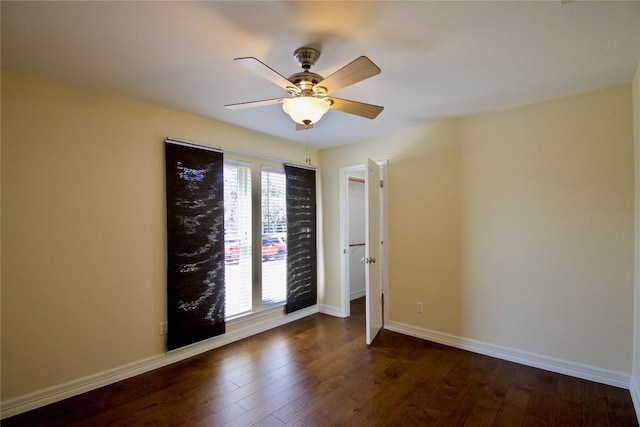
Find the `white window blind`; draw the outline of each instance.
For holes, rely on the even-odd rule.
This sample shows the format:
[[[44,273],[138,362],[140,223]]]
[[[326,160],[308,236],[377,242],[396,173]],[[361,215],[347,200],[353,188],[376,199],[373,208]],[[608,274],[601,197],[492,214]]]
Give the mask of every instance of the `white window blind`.
[[[240,162],[224,162],[224,204],[225,238],[225,317],[228,318],[252,311],[252,243],[251,165]]]
[[[283,170],[264,166],[261,172],[261,191],[262,243],[262,302],[264,306],[279,303],[286,300],[286,285],[287,277],[286,250],[287,227],[286,208],[286,177]]]

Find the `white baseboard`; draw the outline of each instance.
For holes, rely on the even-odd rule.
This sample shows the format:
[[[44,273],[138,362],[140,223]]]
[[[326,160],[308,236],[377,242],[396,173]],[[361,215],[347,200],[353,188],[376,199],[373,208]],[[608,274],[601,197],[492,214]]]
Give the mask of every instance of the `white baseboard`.
[[[495,345],[431,330],[421,328],[397,322],[389,322],[385,325],[385,329],[395,332],[469,351],[494,357],[554,372],[618,387],[629,389],[631,378],[629,374],[603,369],[596,367],[554,358],[524,351]]]
[[[350,299],[351,301],[366,296],[366,290],[364,289],[361,290],[353,292],[350,293]]]
[[[632,376],[629,387],[632,400],[635,410],[637,419],[640,423],[640,386],[633,376]]]
[[[5,418],[31,410],[111,384],[124,380],[214,349],[248,337],[311,315],[319,311],[318,304],[287,315],[245,327],[241,327],[233,331],[208,340],[160,355],[155,356],[102,372],[4,401],[0,402],[0,419]]]
[[[336,317],[344,318],[344,317],[340,308],[338,308],[331,306],[324,305],[320,305],[319,308],[319,312],[325,314],[330,315]]]

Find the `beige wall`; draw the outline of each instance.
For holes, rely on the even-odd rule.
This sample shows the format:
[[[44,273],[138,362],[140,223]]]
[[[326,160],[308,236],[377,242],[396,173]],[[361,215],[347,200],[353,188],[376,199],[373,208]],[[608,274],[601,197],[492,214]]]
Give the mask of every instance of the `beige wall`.
[[[636,395],[636,399],[640,397],[640,364],[640,64],[637,69],[632,83],[633,89],[633,116],[634,132],[635,162],[635,255],[634,259],[635,265],[635,316],[633,366],[632,384]],[[636,410],[640,418],[640,401],[636,401]]]
[[[393,321],[623,372],[631,372],[633,297],[633,164],[631,84],[500,112],[437,123],[388,137],[320,152],[323,240],[318,244],[328,259],[324,268],[319,264],[320,304],[340,308],[338,171],[341,166],[363,163],[366,157],[389,160],[388,183],[389,317]],[[163,139],[167,136],[300,162],[304,161],[304,146],[287,143],[199,117],[111,96],[97,94],[3,70],[2,75],[2,315],[2,401],[164,353],[165,346],[158,326],[165,316]],[[423,301],[424,314],[414,313],[415,301]]]
[[[112,96],[94,93],[4,70],[2,76],[2,383],[2,401],[165,353],[165,338],[159,334],[160,322],[165,319],[165,250],[164,137],[171,137],[303,163],[305,156],[305,146],[280,141],[203,118]]]
[[[507,110],[428,125],[418,129],[354,145],[320,151],[325,219],[326,304],[340,307],[338,215],[339,209],[338,178],[340,166],[363,163],[367,156],[377,160],[388,159],[388,280],[386,299],[390,321],[624,373],[631,373],[633,320],[633,142],[631,84]],[[416,300],[424,303],[424,314],[415,313]]]

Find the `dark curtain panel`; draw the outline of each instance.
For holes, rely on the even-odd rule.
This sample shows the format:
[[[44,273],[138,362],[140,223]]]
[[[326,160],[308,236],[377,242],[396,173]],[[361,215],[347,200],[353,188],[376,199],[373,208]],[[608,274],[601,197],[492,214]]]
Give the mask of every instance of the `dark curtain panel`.
[[[224,238],[224,220],[223,161],[222,153],[201,148],[166,142],[167,248],[168,351],[225,333]]]
[[[286,314],[317,304],[317,268],[316,245],[316,194],[315,171],[285,164],[286,182],[287,243],[287,291]]]

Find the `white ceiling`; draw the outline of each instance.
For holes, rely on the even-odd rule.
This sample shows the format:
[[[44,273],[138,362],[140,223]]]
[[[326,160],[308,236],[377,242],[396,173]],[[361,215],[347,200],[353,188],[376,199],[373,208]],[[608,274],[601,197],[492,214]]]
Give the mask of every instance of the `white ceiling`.
[[[226,104],[286,96],[284,90],[233,62],[234,57],[255,56],[286,77],[300,70],[291,55],[296,48],[308,45],[321,49],[322,55],[313,70],[325,77],[362,54],[367,56],[383,70],[379,75],[336,92],[335,96],[385,106],[385,110],[374,121],[331,110],[311,131],[311,144],[317,148],[341,145],[446,118],[499,109],[630,82],[640,61],[640,2],[529,1],[525,2],[142,2],[1,2],[1,60],[4,67],[90,89],[129,97],[202,115],[249,129],[302,143],[306,141],[304,132],[295,132],[293,121],[276,105],[233,112],[222,107]]]

